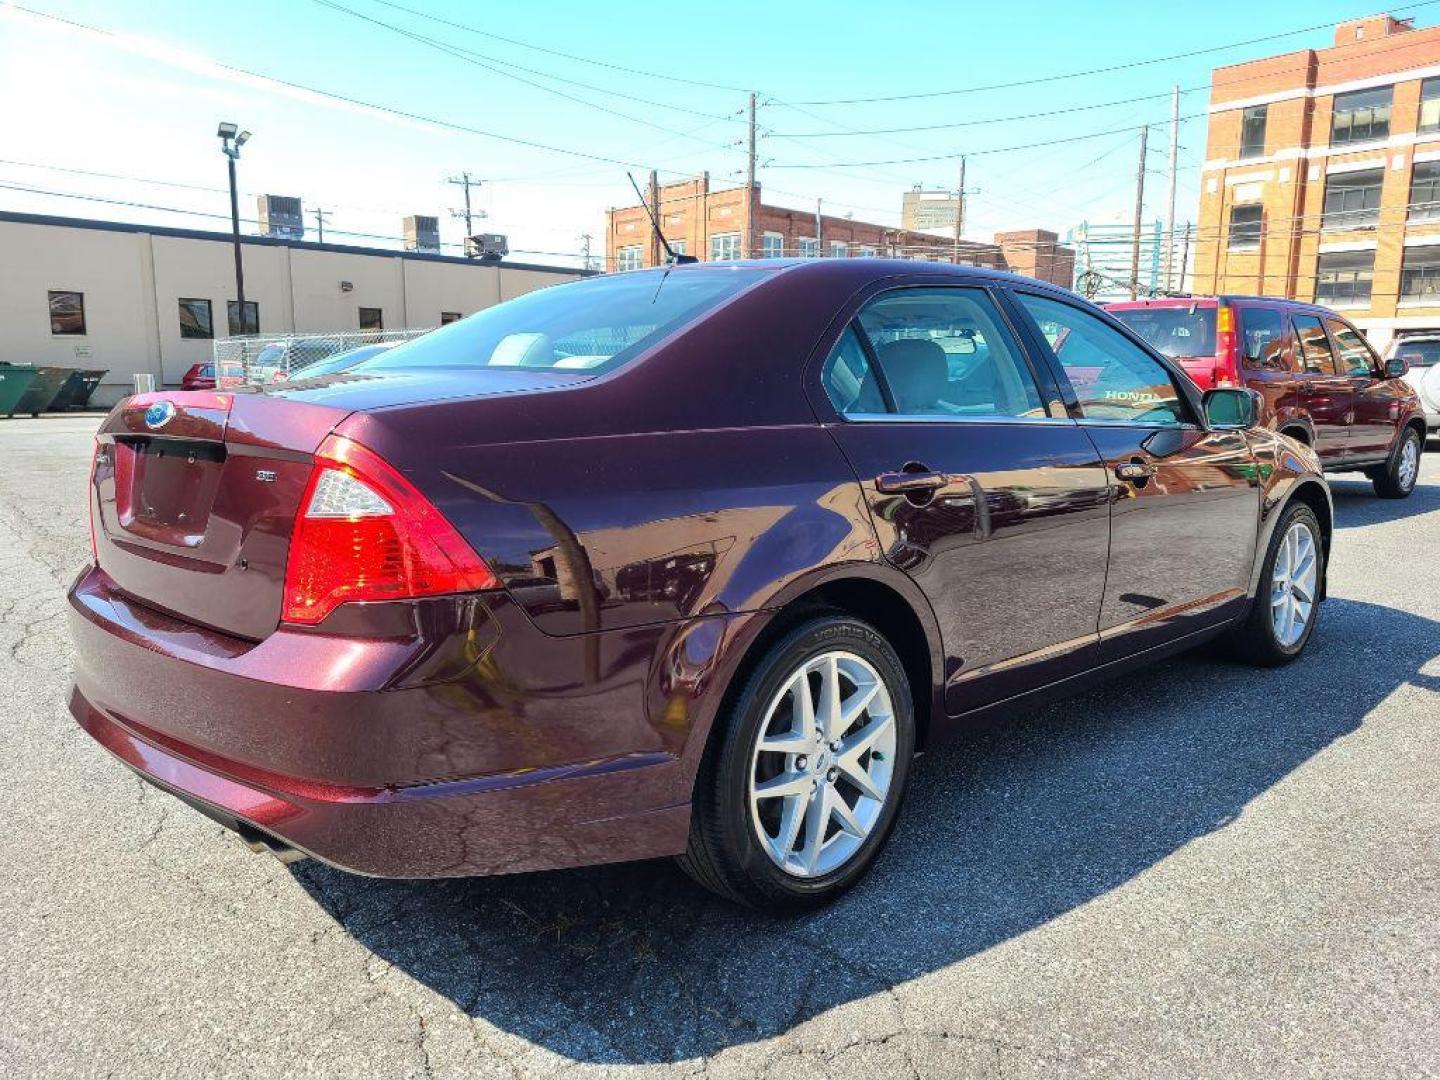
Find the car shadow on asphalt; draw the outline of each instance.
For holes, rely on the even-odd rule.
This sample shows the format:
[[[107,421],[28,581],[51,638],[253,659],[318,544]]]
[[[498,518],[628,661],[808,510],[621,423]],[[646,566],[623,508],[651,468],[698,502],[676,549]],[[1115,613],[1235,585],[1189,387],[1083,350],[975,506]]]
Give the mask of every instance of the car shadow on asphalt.
[[[1288,668],[1259,671],[1219,659],[1210,650],[1183,656],[987,731],[967,735],[920,759],[893,842],[866,881],[830,909],[801,917],[775,918],[720,903],[666,862],[460,881],[390,882],[352,876],[311,861],[293,866],[296,879],[358,943],[472,1015],[572,1059],[600,1063],[672,1063],[778,1035],[836,1006],[881,993],[1028,932],[1126,883],[1193,841],[1233,823],[1249,802],[1361,723],[1377,704],[1404,683],[1440,690],[1440,677],[1420,670],[1436,657],[1440,623],[1367,603],[1332,598],[1307,655]]]
[[[1327,476],[1336,513],[1336,527],[1340,529],[1375,524],[1440,511],[1440,483],[1428,482],[1423,476],[1409,497],[1400,500],[1382,499],[1375,495],[1373,486],[1369,480],[1352,474]]]

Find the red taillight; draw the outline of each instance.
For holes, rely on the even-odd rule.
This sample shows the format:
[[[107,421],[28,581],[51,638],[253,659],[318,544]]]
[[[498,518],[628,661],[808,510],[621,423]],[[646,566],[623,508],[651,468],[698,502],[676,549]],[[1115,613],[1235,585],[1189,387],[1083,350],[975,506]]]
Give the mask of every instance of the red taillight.
[[[294,623],[316,625],[343,602],[380,601],[476,591],[498,587],[499,581],[454,528],[413,485],[372,451],[346,438],[332,435],[320,447],[295,523],[287,563],[283,620]]]
[[[1217,310],[1216,321],[1216,341],[1217,363],[1214,374],[1214,384],[1218,388],[1239,385],[1238,355],[1238,342],[1235,322],[1234,309],[1222,304]]]

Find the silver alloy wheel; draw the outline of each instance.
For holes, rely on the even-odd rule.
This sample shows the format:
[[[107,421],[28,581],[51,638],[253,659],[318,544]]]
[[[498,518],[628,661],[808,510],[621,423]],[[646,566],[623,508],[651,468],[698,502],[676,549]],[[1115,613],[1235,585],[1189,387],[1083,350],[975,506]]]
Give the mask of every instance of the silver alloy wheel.
[[[1419,442],[1413,433],[1408,433],[1402,446],[1399,461],[1397,467],[1397,480],[1402,491],[1407,491],[1412,488],[1418,475],[1420,459]]]
[[[1276,639],[1282,647],[1291,647],[1302,639],[1314,610],[1318,574],[1318,553],[1314,534],[1305,523],[1298,521],[1290,526],[1283,538],[1274,564],[1271,592],[1271,619]]]
[[[784,871],[798,877],[817,877],[835,871],[853,857],[874,829],[885,807],[894,768],[896,727],[891,696],[880,674],[869,662],[850,652],[830,651],[810,659],[793,671],[769,704],[752,755],[748,794],[753,828],[769,858]]]

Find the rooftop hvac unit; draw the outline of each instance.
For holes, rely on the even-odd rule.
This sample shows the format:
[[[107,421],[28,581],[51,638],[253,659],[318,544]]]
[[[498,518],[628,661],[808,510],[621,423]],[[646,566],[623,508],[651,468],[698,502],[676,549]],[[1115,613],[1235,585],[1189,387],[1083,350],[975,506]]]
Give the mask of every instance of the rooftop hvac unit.
[[[433,216],[409,215],[403,219],[404,245],[406,250],[418,252],[439,253],[441,249],[438,226],[438,218]]]
[[[257,198],[259,223],[261,235],[288,240],[303,240],[305,231],[301,198],[296,197],[262,195]]]
[[[498,261],[509,253],[507,236],[501,234],[479,234],[465,238],[465,252],[467,257],[489,262]]]

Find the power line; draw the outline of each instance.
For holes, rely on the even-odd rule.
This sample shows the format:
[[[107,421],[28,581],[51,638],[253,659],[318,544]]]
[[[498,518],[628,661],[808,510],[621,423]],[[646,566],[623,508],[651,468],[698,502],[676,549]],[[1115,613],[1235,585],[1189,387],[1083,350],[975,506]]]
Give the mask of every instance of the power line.
[[[797,104],[814,106],[837,105],[849,105],[913,100],[953,96],[1048,83],[1105,74],[1171,62],[1324,30],[1332,30],[1336,24],[1334,20],[1324,23],[1210,47],[1079,71],[1055,74],[991,84],[935,91],[868,97],[803,101]],[[1391,9],[1392,13],[1432,7],[1440,0],[1423,0],[1400,8]]]

